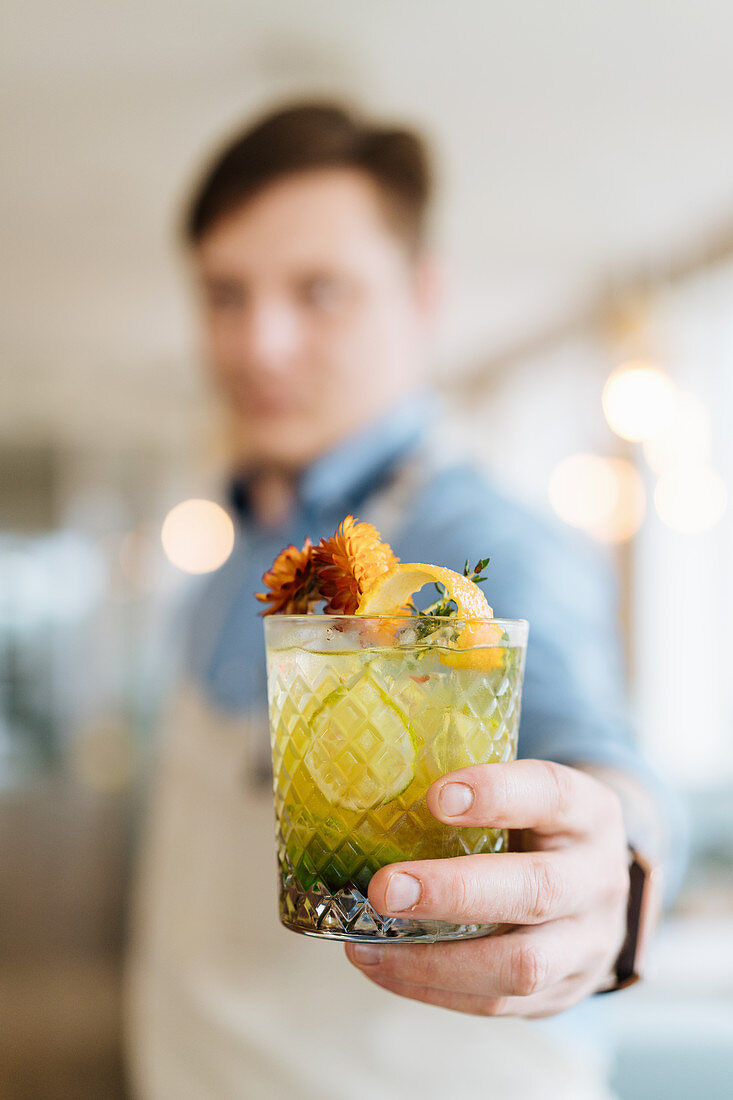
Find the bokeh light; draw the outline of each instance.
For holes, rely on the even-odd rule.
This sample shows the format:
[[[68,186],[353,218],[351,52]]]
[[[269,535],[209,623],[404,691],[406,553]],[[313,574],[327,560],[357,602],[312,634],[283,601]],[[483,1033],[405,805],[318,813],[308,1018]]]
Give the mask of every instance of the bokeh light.
[[[593,454],[578,453],[561,460],[554,469],[549,482],[549,498],[555,513],[565,522],[604,542],[617,543],[631,538],[641,526],[645,512],[645,493],[641,477],[633,465],[625,459],[605,457]]]
[[[161,540],[166,555],[173,565],[186,573],[201,574],[215,571],[229,558],[234,545],[234,527],[231,519],[225,510],[215,502],[203,499],[188,499],[175,506],[167,515],[162,526]]]
[[[706,464],[687,468],[676,468],[659,478],[654,495],[655,507],[662,522],[677,533],[696,534],[712,529],[722,517],[726,509],[727,495],[725,483],[719,473]]]
[[[699,466],[705,464],[709,458],[711,449],[711,426],[709,410],[701,399],[688,391],[678,390],[673,415],[670,421],[660,434],[644,443],[644,454],[649,467],[656,473],[661,475],[677,467],[694,465]]]
[[[675,415],[677,390],[674,384],[663,371],[642,361],[631,361],[616,369],[609,377],[604,387],[602,398],[603,410],[609,425],[618,436],[631,441],[644,441],[657,437],[666,429]]]

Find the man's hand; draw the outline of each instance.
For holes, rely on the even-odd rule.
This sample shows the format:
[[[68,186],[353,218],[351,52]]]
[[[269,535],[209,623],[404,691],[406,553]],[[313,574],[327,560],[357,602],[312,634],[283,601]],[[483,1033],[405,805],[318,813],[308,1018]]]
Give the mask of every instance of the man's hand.
[[[380,914],[462,923],[499,923],[510,927],[504,934],[469,940],[422,945],[348,945],[347,956],[371,981],[402,996],[477,1015],[547,1016],[566,1009],[600,988],[608,977],[624,940],[629,879],[626,835],[618,796],[605,784],[575,768],[536,760],[468,767],[440,778],[427,792],[427,804],[434,817],[449,825],[503,827],[522,831],[522,851],[393,864],[378,870],[369,884],[369,900]]]

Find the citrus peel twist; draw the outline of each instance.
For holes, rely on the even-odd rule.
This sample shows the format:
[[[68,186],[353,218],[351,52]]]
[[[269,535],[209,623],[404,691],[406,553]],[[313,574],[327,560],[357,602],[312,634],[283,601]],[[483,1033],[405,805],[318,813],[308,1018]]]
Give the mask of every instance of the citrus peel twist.
[[[376,578],[360,599],[355,613],[360,616],[402,616],[413,595],[429,582],[442,585],[457,608],[456,618],[465,622],[457,640],[455,652],[445,649],[440,654],[441,662],[456,668],[472,668],[485,671],[501,666],[504,656],[503,648],[499,645],[503,632],[501,626],[493,620],[493,611],[480,588],[471,580],[448,568],[419,563],[405,563],[396,565]]]

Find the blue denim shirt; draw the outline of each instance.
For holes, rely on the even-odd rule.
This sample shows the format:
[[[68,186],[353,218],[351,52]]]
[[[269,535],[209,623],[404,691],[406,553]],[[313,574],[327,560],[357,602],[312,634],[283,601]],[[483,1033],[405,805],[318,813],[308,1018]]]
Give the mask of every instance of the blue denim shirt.
[[[597,550],[575,533],[537,516],[504,495],[481,474],[466,464],[446,463],[429,474],[406,505],[394,530],[382,531],[402,561],[426,561],[462,571],[464,562],[490,556],[484,590],[497,617],[529,619],[530,626],[518,754],[570,763],[603,763],[637,774],[654,788],[658,782],[636,746],[627,715],[622,661],[616,623],[616,592],[612,572]],[[265,703],[266,681],[262,623],[253,593],[262,588],[261,576],[284,545],[331,534],[347,512],[356,514],[388,484],[398,470],[420,447],[435,410],[430,397],[422,396],[395,407],[387,416],[319,459],[303,473],[298,486],[296,509],[287,525],[268,530],[258,526],[247,509],[246,486],[234,484],[231,499],[239,520],[235,549],[228,562],[203,585],[195,601],[188,636],[188,671],[213,705],[230,714]]]
[[[603,763],[637,776],[655,794],[679,838],[679,817],[673,795],[643,758],[634,738],[627,711],[622,658],[617,628],[617,596],[612,569],[596,548],[568,529],[537,516],[508,497],[470,465],[447,461],[430,470],[408,498],[396,523],[382,531],[402,561],[426,561],[462,571],[464,562],[491,556],[483,589],[497,617],[528,619],[530,627],[519,739],[519,755],[573,764]],[[200,584],[184,634],[186,671],[212,706],[230,716],[266,706],[266,671],[262,620],[253,593],[262,589],[262,576],[284,546],[330,535],[348,512],[367,519],[371,503],[387,492],[396,475],[423,447],[435,409],[429,397],[410,400],[316,461],[299,479],[296,508],[288,523],[272,530],[259,527],[247,507],[246,484],[234,483],[230,500],[238,521],[235,548],[227,563]],[[567,1029],[570,1020],[588,1036],[604,1017],[605,1007],[597,1000],[563,1015],[561,1023],[543,1021],[546,1030]],[[684,864],[681,839],[672,845],[677,853],[666,884],[673,893]]]

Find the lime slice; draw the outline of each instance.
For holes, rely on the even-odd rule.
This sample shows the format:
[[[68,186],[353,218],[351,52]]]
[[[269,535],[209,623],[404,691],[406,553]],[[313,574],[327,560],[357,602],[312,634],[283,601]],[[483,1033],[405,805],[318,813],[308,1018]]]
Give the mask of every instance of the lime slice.
[[[420,743],[409,720],[367,670],[355,684],[334,689],[312,715],[309,722],[312,738],[304,759],[317,786],[329,803],[355,811],[364,811],[389,802],[398,797],[414,779],[417,751]]]

